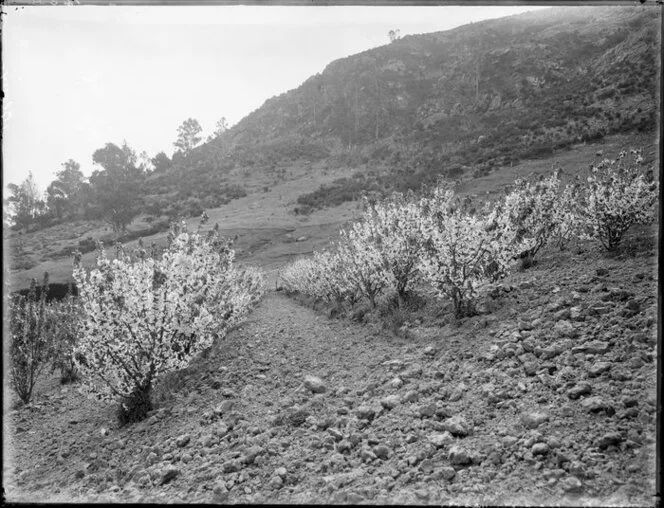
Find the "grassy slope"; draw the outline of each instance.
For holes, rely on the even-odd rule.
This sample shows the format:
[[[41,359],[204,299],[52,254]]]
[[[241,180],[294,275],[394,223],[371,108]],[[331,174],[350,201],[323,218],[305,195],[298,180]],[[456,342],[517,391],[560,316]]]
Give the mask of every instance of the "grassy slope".
[[[237,260],[241,263],[258,265],[268,272],[268,285],[273,286],[277,269],[298,256],[310,254],[314,250],[321,249],[337,236],[339,228],[348,221],[360,216],[361,211],[359,202],[349,202],[337,207],[317,211],[306,217],[292,215],[293,206],[297,197],[337,178],[350,176],[355,169],[326,170],[313,166],[293,175],[292,180],[271,186],[268,192],[263,192],[261,182],[255,181],[251,193],[226,205],[208,211],[211,226],[218,222],[224,234],[231,237],[238,235],[236,246]],[[548,173],[555,167],[563,167],[566,175],[572,176],[584,171],[592,161],[597,159],[596,153],[601,150],[604,156],[613,157],[623,148],[644,147],[647,156],[656,157],[656,145],[652,135],[613,135],[600,142],[576,146],[556,153],[553,157],[524,161],[511,167],[505,167],[482,178],[463,180],[457,188],[461,195],[473,194],[483,199],[491,199],[498,195],[518,177],[534,173]],[[90,235],[102,233],[99,225],[81,223],[71,228],[57,227],[41,231],[28,240],[31,251],[55,244],[59,250],[67,242],[77,241]],[[40,278],[44,271],[49,271],[51,282],[66,282],[71,280],[71,258],[65,257],[46,261],[31,269],[12,273],[9,279],[12,290],[27,287],[31,277]],[[144,238],[145,245],[165,242],[166,232]],[[83,255],[84,264],[94,264],[95,252]],[[187,219],[190,227],[196,227],[199,219]],[[134,241],[128,243],[129,248],[137,245]],[[305,241],[296,241],[304,235]],[[63,239],[65,232],[70,240]]]

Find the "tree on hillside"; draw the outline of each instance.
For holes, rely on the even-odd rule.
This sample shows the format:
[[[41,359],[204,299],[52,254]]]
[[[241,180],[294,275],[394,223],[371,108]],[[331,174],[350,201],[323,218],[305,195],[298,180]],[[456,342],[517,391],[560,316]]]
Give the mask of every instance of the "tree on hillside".
[[[156,154],[151,160],[155,173],[163,173],[169,170],[173,165],[171,159],[163,151]]]
[[[53,216],[59,219],[76,213],[81,204],[81,189],[86,180],[80,169],[80,164],[72,159],[70,159],[62,164],[63,169],[56,173],[56,179],[51,183],[47,189],[47,203],[49,210]]]
[[[400,30],[398,29],[394,30],[390,30],[388,33],[388,36],[391,43],[400,38]]]
[[[191,151],[202,139],[200,135],[202,129],[197,119],[189,118],[178,127],[178,137],[174,145],[178,151],[182,152],[186,157]]]
[[[142,202],[141,197],[141,187],[145,174],[144,167],[137,163],[137,157],[134,151],[124,142],[121,148],[110,142],[103,148],[96,150],[93,155],[93,162],[102,168],[93,172],[90,178],[91,189],[99,215],[113,227],[114,232],[119,233],[125,231],[127,226],[138,213]]]
[[[221,119],[216,123],[215,127],[214,136],[217,137],[224,133],[228,128],[228,126],[227,121],[225,117],[221,117]]]
[[[28,228],[41,215],[45,213],[46,205],[34,179],[32,172],[29,172],[28,177],[19,185],[11,183],[7,185],[11,195],[7,198],[6,202],[11,212],[14,224],[19,228]]]

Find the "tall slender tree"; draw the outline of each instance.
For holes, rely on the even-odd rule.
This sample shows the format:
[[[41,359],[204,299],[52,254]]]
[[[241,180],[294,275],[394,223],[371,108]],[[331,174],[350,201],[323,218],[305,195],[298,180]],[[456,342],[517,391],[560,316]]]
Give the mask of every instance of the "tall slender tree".
[[[51,183],[47,189],[47,203],[50,213],[57,218],[61,218],[75,214],[81,204],[81,190],[85,182],[85,178],[80,169],[80,164],[72,159],[70,159],[62,164],[63,169],[56,173],[56,179]]]
[[[200,135],[202,129],[198,121],[193,118],[189,118],[182,123],[178,128],[178,136],[174,144],[177,150],[181,152],[185,156],[189,154],[194,147],[199,144],[202,138]]]
[[[32,172],[29,172],[27,178],[19,185],[11,183],[7,185],[11,194],[6,201],[10,210],[14,224],[20,228],[26,228],[32,225],[37,218],[46,211],[46,206],[37,185]]]

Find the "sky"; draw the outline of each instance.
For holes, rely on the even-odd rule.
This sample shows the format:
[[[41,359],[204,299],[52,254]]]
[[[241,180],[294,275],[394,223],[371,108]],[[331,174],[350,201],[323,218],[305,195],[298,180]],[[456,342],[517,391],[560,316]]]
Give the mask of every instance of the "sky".
[[[223,115],[231,126],[272,97],[296,88],[310,76],[322,72],[331,61],[389,43],[388,30],[399,29],[402,36],[446,30],[483,19],[502,17],[543,7],[523,6],[447,6],[121,6],[3,6],[2,48],[3,76],[3,196],[7,197],[7,183],[21,183],[31,171],[43,192],[67,159],[76,159],[86,177],[95,169],[91,154],[109,142],[120,145],[125,141],[138,153],[145,151],[151,157],[162,150],[172,156],[178,126],[191,116],[201,123],[204,138],[213,132],[215,124]]]

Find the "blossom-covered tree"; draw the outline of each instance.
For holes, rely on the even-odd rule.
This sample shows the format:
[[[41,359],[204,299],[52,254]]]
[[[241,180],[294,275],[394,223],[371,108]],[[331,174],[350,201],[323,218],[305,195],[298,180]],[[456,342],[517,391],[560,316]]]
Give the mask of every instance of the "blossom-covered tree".
[[[654,181],[651,167],[643,166],[644,160],[639,150],[631,150],[629,154],[623,150],[615,160],[606,159],[591,167],[586,186],[581,194],[578,209],[579,220],[585,231],[582,236],[587,239],[598,239],[605,249],[611,251],[617,248],[625,232],[634,224],[649,224],[655,219],[654,212],[658,197],[658,183]]]
[[[228,243],[222,242],[214,232],[208,236],[188,231],[184,223],[172,232],[168,248],[158,257],[152,258],[142,248],[131,255],[119,250],[117,259],[108,259],[103,251],[97,260],[97,267],[89,272],[79,264],[73,270],[85,314],[79,343],[75,350],[77,367],[83,375],[88,393],[100,399],[118,398],[122,404],[120,418],[123,422],[141,420],[151,408],[150,395],[154,381],[164,374],[187,366],[194,356],[210,346],[215,338],[223,336],[231,326],[241,320],[262,290],[262,278],[258,272],[235,269],[233,265],[234,254]]]

